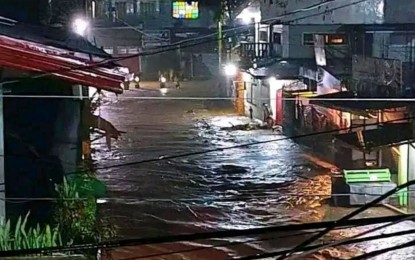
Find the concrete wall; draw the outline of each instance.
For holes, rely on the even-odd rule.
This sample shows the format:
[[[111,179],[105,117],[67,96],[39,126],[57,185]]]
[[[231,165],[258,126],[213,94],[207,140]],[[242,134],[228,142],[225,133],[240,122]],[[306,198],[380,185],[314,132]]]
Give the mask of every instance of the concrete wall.
[[[306,33],[311,33],[315,34],[322,33],[331,34],[336,33],[340,26],[332,25],[311,25],[313,26],[302,25],[285,26],[285,25],[281,27],[274,25],[274,32],[281,32],[281,47],[276,48],[281,48],[282,52],[282,58],[305,59],[313,58],[315,57],[313,45],[303,45],[303,35]],[[349,50],[349,45],[332,45],[328,47],[330,51],[326,54],[330,57],[344,58],[347,54]]]
[[[282,19],[283,22],[288,22],[296,24],[371,24],[394,23],[415,23],[415,1],[409,0],[369,0],[361,2],[357,0],[346,0],[329,2],[325,0],[289,0],[275,1],[271,4],[271,0],[261,1],[262,20],[267,20],[301,9],[311,7],[310,10],[299,12]],[[312,9],[319,4],[323,5]]]
[[[245,112],[246,116],[250,116],[250,108],[252,108],[252,112],[253,118],[263,121],[264,119],[264,103],[270,106],[270,89],[268,83],[263,79],[253,79],[252,82],[246,83],[245,100]]]
[[[357,0],[344,0],[342,1],[334,1],[325,4],[319,7],[310,9],[306,11],[296,13],[282,18],[282,22],[289,22],[292,24],[363,24],[384,23],[384,14],[385,0],[369,0],[356,4]],[[270,19],[304,8],[308,8],[327,2],[326,0],[310,0],[306,1],[302,0],[294,0],[272,1],[274,3],[270,5],[270,0],[261,1],[262,20]],[[405,0],[391,0],[395,2],[408,2]]]

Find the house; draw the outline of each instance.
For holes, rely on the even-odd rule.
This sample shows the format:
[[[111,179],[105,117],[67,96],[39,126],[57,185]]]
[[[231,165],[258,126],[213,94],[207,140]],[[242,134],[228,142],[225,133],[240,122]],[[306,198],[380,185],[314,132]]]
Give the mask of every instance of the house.
[[[395,99],[414,97],[414,35],[413,26],[415,22],[411,7],[415,7],[415,2],[406,0],[328,1],[303,1],[299,0],[281,1],[261,0],[261,22],[269,25],[269,42],[272,55],[286,59],[304,58],[313,63],[299,65],[299,78],[308,87],[306,92],[292,91],[290,85],[283,88],[284,97],[283,108],[284,119],[282,124],[285,133],[292,136],[323,132],[336,131],[318,137],[302,138],[302,142],[312,147],[320,156],[344,169],[356,169],[387,168],[391,170],[394,182],[400,184],[415,179],[411,171],[413,166],[413,109],[410,103]],[[407,198],[400,201],[401,206],[408,203]]]
[[[51,197],[54,189],[54,183],[59,183],[65,174],[71,174],[78,170],[84,153],[83,148],[89,141],[90,128],[94,126],[89,119],[90,108],[88,92],[89,87],[102,91],[107,91],[119,94],[123,93],[122,84],[126,75],[119,70],[119,66],[111,62],[111,56],[93,46],[83,38],[63,29],[28,25],[9,21],[5,23],[0,23],[0,62],[2,87],[0,133],[0,167],[1,197],[18,198],[36,198]],[[42,222],[47,217],[48,206],[39,202],[6,203],[2,200],[0,204],[0,215],[10,218],[25,214],[30,210],[32,217]]]
[[[91,40],[99,46],[103,47],[105,51],[117,57],[137,54],[139,52],[156,52],[151,54],[124,60],[120,63],[129,68],[132,73],[141,74],[143,78],[157,80],[159,72],[167,72],[172,69],[176,71],[181,70],[188,78],[195,77],[209,76],[216,73],[218,65],[218,57],[215,50],[217,44],[212,41],[192,47],[186,47],[190,43],[194,43],[191,38],[198,38],[215,33],[217,26],[215,19],[219,10],[219,2],[210,5],[207,1],[189,1],[179,0],[175,1],[153,0],[100,0],[94,2],[91,12],[93,20],[93,28],[91,32]],[[171,44],[177,44],[169,51],[163,51],[163,53],[157,53],[156,49]]]

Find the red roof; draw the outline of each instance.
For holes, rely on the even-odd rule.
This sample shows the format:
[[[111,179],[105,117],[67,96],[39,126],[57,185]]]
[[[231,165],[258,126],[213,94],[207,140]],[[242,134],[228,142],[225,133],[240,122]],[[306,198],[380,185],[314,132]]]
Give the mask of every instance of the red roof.
[[[53,76],[67,81],[117,93],[122,93],[121,83],[125,80],[125,74],[119,71],[115,68],[111,69],[95,66],[104,60],[95,57],[91,60],[88,54],[77,53],[66,50],[28,41],[20,40],[5,36],[0,35],[0,67],[3,67],[27,72],[44,73],[49,73]]]

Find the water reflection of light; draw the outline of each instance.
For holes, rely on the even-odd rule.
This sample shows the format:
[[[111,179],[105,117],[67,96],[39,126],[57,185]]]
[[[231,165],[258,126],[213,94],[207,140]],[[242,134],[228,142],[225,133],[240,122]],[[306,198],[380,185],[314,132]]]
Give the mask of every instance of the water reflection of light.
[[[98,199],[96,200],[97,204],[103,204],[109,202],[105,199]]]
[[[168,89],[166,88],[162,88],[161,87],[160,92],[162,95],[163,96],[164,96],[168,93]]]

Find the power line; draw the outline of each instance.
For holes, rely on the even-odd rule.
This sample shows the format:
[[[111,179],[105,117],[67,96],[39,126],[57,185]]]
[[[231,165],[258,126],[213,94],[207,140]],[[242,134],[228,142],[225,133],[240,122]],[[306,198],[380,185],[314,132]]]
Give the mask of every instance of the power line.
[[[408,187],[415,184],[415,180],[413,180],[406,183],[405,183],[394,188],[394,189],[387,192],[381,196],[375,199],[369,203],[357,209],[336,221],[337,224],[341,224],[345,221],[347,221],[375,205],[392,195],[399,191]],[[329,227],[320,232],[296,246],[288,253],[280,256],[277,260],[285,259],[287,257],[291,256],[293,252],[298,251],[303,251],[303,247],[308,245],[314,242],[332,230],[335,226],[334,224],[332,227]]]
[[[166,97],[160,96],[107,96],[102,99],[105,100],[146,100],[169,101],[173,100],[178,101],[198,101],[202,100],[223,101],[227,100],[232,101],[236,99],[235,97],[210,97],[184,96],[174,97],[170,96]],[[415,102],[415,98],[392,98],[388,97],[380,98],[362,98],[358,97],[354,98],[346,97],[348,98],[311,97],[307,97],[307,100],[314,101],[338,101],[369,102]],[[48,99],[73,99],[77,100],[84,99],[91,99],[87,96],[70,96],[48,95],[12,95],[6,94],[4,95],[0,95],[0,98],[28,98],[33,99],[37,98]],[[278,99],[271,97],[269,98],[255,98],[255,100],[260,101],[274,101]],[[284,97],[280,100],[294,101],[298,100],[298,98]],[[155,91],[159,91],[159,89],[150,88],[145,90]],[[242,100],[250,100],[250,98],[236,98]],[[176,91],[172,88],[166,88],[171,90]]]
[[[320,247],[312,250],[310,250],[295,256],[292,260],[297,259],[300,257],[304,257],[311,254],[322,250],[330,247],[334,247],[342,243],[343,242],[351,240],[374,232],[385,228],[390,226],[395,225],[404,221],[412,220],[415,218],[412,216],[408,216],[410,217],[404,218],[404,219],[388,223],[385,224],[365,231],[355,235],[345,240],[339,241],[326,245]]]
[[[268,241],[285,238],[300,236],[304,235],[308,235],[313,232],[302,232],[300,233],[299,233],[288,235],[272,237],[268,238],[256,239],[252,239],[244,241],[230,242],[209,246],[203,246],[182,250],[168,252],[162,253],[157,253],[149,255],[119,259],[120,260],[133,260],[146,258],[166,256],[176,254],[188,253],[205,250],[213,249],[222,247],[226,247],[243,244],[251,243]]]
[[[102,197],[96,198],[102,201],[110,202],[143,203],[148,202],[146,203],[169,202],[175,203],[206,202],[204,203],[213,202],[218,202],[229,201],[229,202],[245,200],[254,200],[264,198],[272,199],[276,197],[273,196],[284,197],[296,197],[300,198],[309,197],[345,197],[353,195],[357,195],[375,197],[381,196],[379,194],[361,193],[330,194],[297,194],[289,193],[267,194],[265,192],[257,191],[259,192],[252,195],[220,197],[207,197],[198,199],[196,198],[181,199],[163,198],[140,198],[132,197],[134,198],[122,197]],[[10,202],[19,201],[48,201],[52,202],[57,201],[77,201],[88,200],[88,198],[79,197],[67,198],[39,197],[8,197],[4,198],[0,198],[2,200]],[[256,195],[259,193],[264,193],[266,194]]]
[[[212,34],[193,38],[175,43],[164,47],[160,47],[161,51],[153,51],[145,54],[145,52],[117,58],[108,59],[92,64],[80,66],[59,70],[52,71],[43,73],[40,75],[31,76],[26,78],[12,81],[6,81],[0,82],[0,84],[8,84],[20,82],[24,80],[31,79],[35,79],[43,77],[52,75],[55,73],[84,69],[106,66],[109,62],[115,62],[140,56],[153,55],[164,52],[179,49],[195,46],[207,43],[203,42],[181,46],[183,43],[195,41],[217,36],[218,33],[214,33]],[[271,21],[278,20],[284,17],[301,12],[309,11],[334,2],[339,1],[345,1],[343,0],[330,0],[330,1],[318,4],[316,4],[284,14],[284,15],[272,18],[262,21],[263,22],[267,22]],[[253,23],[238,27],[224,30],[223,32],[233,31],[238,29],[257,24],[260,24],[261,22]],[[227,37],[223,37],[220,39],[213,39],[213,41],[224,40]],[[361,2],[368,1],[366,0],[361,0],[352,4],[357,4]],[[342,7],[337,7],[337,9],[343,8],[351,5],[349,4]],[[174,48],[165,48],[169,46],[174,46]],[[330,11],[331,10],[325,10],[323,13]],[[296,19],[291,20],[295,21]]]
[[[410,230],[400,231],[392,233],[386,234],[382,234],[368,237],[360,238],[349,240],[339,242],[338,245],[339,246],[354,244],[370,241],[396,237],[408,235],[415,234],[415,230]],[[263,253],[255,255],[238,258],[234,258],[234,260],[252,260],[261,259],[280,256],[285,255],[291,250],[283,250],[279,251],[266,253]],[[409,244],[408,242],[405,246],[403,245],[399,246],[399,248],[394,247],[386,249],[382,249],[383,254],[384,253],[391,250],[395,250],[413,245],[415,245],[415,241],[410,241],[414,244],[407,245]],[[374,252],[372,252],[373,255],[366,254],[361,256],[362,258],[352,258],[349,260],[362,260],[367,259],[371,256],[375,256]],[[314,250],[322,245],[313,245],[304,247],[304,250]],[[324,247],[329,244],[323,244]],[[296,250],[295,252],[300,252],[300,250]],[[381,252],[376,251],[377,254]]]
[[[351,258],[350,260],[365,260],[388,252],[406,248],[408,247],[415,246],[415,240],[412,240],[412,241],[399,245],[391,247],[381,249],[364,254],[356,257]]]
[[[0,251],[0,257],[17,256],[46,253],[61,252],[84,250],[91,249],[101,249],[121,247],[155,244],[180,242],[181,241],[192,241],[216,238],[226,238],[246,236],[269,234],[277,232],[289,232],[309,230],[325,228],[331,227],[336,228],[346,228],[352,226],[359,226],[370,225],[393,221],[407,217],[405,216],[400,215],[396,216],[393,216],[347,220],[340,223],[336,221],[318,222],[309,223],[274,226],[262,228],[256,228],[241,230],[232,230],[208,232],[172,236],[129,239],[110,241],[99,243],[86,244],[67,247],[59,247],[43,248],[19,250]]]
[[[161,156],[158,158],[147,159],[143,160],[111,165],[107,166],[97,167],[96,170],[103,170],[122,167],[131,166],[147,163],[180,158],[192,156],[201,155],[215,152],[229,150],[233,149],[244,148],[256,145],[271,143],[276,142],[293,139],[298,139],[326,134],[336,133],[340,131],[344,131],[363,127],[359,125],[360,126],[352,126],[350,127],[318,132],[293,136],[289,137],[285,137],[263,141],[252,142],[233,146],[211,149],[200,151],[182,154],[167,156]],[[366,126],[370,126],[379,125],[406,120],[412,119],[415,117],[406,117],[398,119],[390,120],[380,123],[366,124]]]

